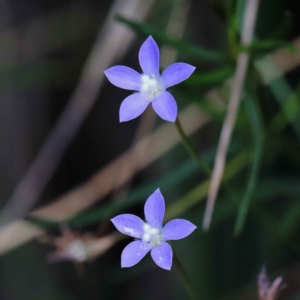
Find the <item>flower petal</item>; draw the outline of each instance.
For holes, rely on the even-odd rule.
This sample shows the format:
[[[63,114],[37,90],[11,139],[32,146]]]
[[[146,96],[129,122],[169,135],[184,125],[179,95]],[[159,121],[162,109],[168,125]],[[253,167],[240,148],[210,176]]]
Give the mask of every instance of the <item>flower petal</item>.
[[[120,232],[133,237],[136,238],[142,238],[144,232],[143,231],[143,225],[146,223],[138,217],[134,215],[130,214],[124,214],[116,216],[112,219],[111,220],[114,225],[117,229]]]
[[[123,89],[140,91],[139,90],[140,88],[140,84],[141,76],[139,73],[132,69],[128,67],[124,66],[114,66],[104,71],[105,74],[108,80],[114,85]]]
[[[164,242],[162,244],[156,247],[151,251],[151,255],[155,263],[160,267],[164,269],[169,270],[171,269],[172,263],[173,252],[171,247],[168,243]]]
[[[152,248],[150,244],[146,242],[140,241],[134,241],[127,245],[124,249],[121,255],[121,266],[122,268],[126,267],[130,267],[138,263],[150,250]]]
[[[176,240],[184,238],[191,234],[197,227],[195,225],[188,221],[183,219],[174,219],[167,223],[164,227],[162,231],[164,240]]]
[[[152,75],[158,76],[159,74],[159,50],[157,45],[152,36],[149,36],[145,42],[142,45],[139,52],[139,59],[140,65],[144,73],[149,75],[154,74]]]
[[[157,189],[156,191],[149,196],[145,204],[144,209],[144,210],[146,221],[149,224],[153,227],[157,228],[161,228],[164,216],[165,210],[165,202],[163,196],[160,191],[160,189]]]
[[[152,101],[152,104],[153,108],[158,115],[163,119],[167,121],[174,122],[175,122],[177,115],[177,105],[175,100],[171,94],[169,92],[165,91],[166,92],[163,92],[157,97]]]
[[[123,100],[120,107],[119,116],[120,122],[123,122],[131,120],[141,115],[145,110],[149,104],[150,102],[147,100],[145,98],[141,93],[136,93],[129,96]]]
[[[163,72],[161,76],[161,78],[164,84],[164,87],[167,88],[171,86],[173,86],[187,79],[193,73],[196,68],[194,66],[184,63],[174,63],[166,68]]]

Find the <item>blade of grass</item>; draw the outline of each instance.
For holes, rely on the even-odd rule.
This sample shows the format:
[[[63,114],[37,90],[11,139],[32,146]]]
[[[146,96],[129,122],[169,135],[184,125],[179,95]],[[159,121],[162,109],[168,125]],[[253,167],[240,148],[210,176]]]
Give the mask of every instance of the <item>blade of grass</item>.
[[[113,202],[109,202],[109,203],[91,211],[84,213],[69,220],[68,223],[74,226],[82,226],[110,218],[121,211],[128,209],[137,203],[141,203],[158,187],[164,190],[167,190],[178,184],[184,180],[189,179],[191,175],[192,175],[200,169],[196,165],[193,161],[189,160],[171,171],[166,175],[158,179],[134,189],[124,198],[117,199]],[[212,152],[211,157],[212,159]]]
[[[276,177],[272,178],[267,178],[260,182],[260,183],[255,192],[254,197],[260,199],[264,201],[268,199],[269,198],[270,199],[276,196],[299,196],[300,198],[300,192],[299,179],[297,178],[285,178],[287,177],[281,178]]]
[[[300,101],[297,95],[291,88],[288,82],[284,79],[284,75],[272,59],[271,56],[268,56],[263,59],[256,62],[255,65],[261,76],[263,80],[268,86],[273,93],[275,98],[281,107],[282,114],[285,116],[286,120],[292,127],[298,138],[300,139],[300,118],[299,114],[300,110]]]
[[[132,190],[128,195],[119,197],[108,203],[85,213],[83,213],[72,218],[67,221],[71,226],[84,226],[96,222],[109,219],[116,214],[127,209],[131,209],[135,204],[143,203],[148,196],[158,187],[165,191],[170,189],[175,186],[190,180],[195,173],[200,173],[196,163],[189,159],[189,160],[171,170],[165,175],[158,179],[142,185]],[[55,228],[59,223],[36,217],[29,216],[26,220],[31,221],[36,225],[46,229]],[[211,163],[215,154],[215,150],[211,149],[205,154],[203,156],[205,160]],[[234,143],[229,152],[237,152],[240,147],[237,143]]]
[[[193,74],[193,76],[188,79],[185,83],[184,85],[188,85],[186,86],[193,85],[211,85],[221,83],[229,77],[234,74],[234,67],[232,66],[226,66],[219,69],[209,72],[201,73],[197,72]]]
[[[110,218],[114,215],[126,209],[130,209],[135,204],[144,202],[147,197],[158,187],[159,187],[165,191],[171,189],[172,187],[191,179],[191,178],[195,173],[199,173],[199,169],[193,160],[189,160],[178,166],[174,169],[170,171],[165,175],[158,179],[145,184],[134,189],[125,197],[121,197],[115,201],[109,203],[91,211],[82,214],[70,219],[68,223],[75,226],[82,226],[87,225],[91,223]],[[204,154],[203,158],[210,163],[212,162],[215,153],[215,149],[211,149]],[[233,143],[233,147],[231,147],[231,152],[237,152],[240,146],[236,143]]]
[[[289,42],[278,40],[265,40],[261,41],[255,41],[253,42],[249,45],[240,47],[239,50],[241,52],[248,52],[252,54],[262,53],[261,54],[268,52],[277,50],[279,48],[284,48],[288,50],[293,54],[296,54],[296,49],[295,45],[291,42]]]
[[[204,200],[207,195],[209,187],[210,181],[206,180],[192,190],[182,198],[176,202],[167,207],[165,218],[168,220],[174,217],[183,213],[201,201]],[[228,163],[223,177],[223,181],[228,181],[243,169],[248,163],[248,158],[249,154],[247,150],[239,153]]]
[[[234,236],[238,236],[241,232],[243,228],[249,208],[250,202],[253,197],[254,191],[257,185],[260,167],[262,160],[264,145],[264,131],[262,123],[258,105],[256,101],[252,97],[249,93],[246,93],[244,99],[246,107],[246,111],[248,112],[251,125],[253,130],[254,148],[253,160],[245,194],[244,195],[240,205],[235,225],[234,232]]]
[[[121,16],[117,16],[117,20],[122,23],[126,25],[140,35],[146,37],[152,35],[156,41],[175,48],[180,52],[187,54],[191,56],[195,56],[207,61],[214,62],[212,63],[228,62],[229,58],[224,54],[215,50],[214,50],[194,44],[193,43],[183,42],[180,39],[172,37],[166,34],[160,30],[152,26],[132,21],[132,20],[125,18]]]
[[[281,235],[285,235],[288,237],[292,236],[295,233],[299,230],[300,220],[299,221],[300,209],[300,203],[298,199],[299,195],[298,196],[295,204],[291,205],[287,210],[284,215],[280,220],[279,233]]]
[[[297,98],[293,92],[286,100],[285,103],[282,104],[281,108],[278,113],[277,113],[269,124],[268,127],[269,131],[273,133],[278,133],[285,129],[285,127],[289,124],[288,120],[294,124],[295,129],[299,127],[300,125],[299,115],[300,109],[300,104]]]

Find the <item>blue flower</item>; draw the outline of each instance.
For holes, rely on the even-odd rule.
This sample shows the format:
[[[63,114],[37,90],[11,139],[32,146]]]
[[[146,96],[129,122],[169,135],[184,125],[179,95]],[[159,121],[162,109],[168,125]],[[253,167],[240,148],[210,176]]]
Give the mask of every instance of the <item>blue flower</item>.
[[[139,55],[139,60],[143,75],[130,68],[125,66],[117,66],[109,68],[104,72],[109,81],[116,86],[124,89],[136,91],[138,92],[126,97],[121,105],[119,114],[120,122],[128,121],[140,116],[151,102],[154,110],[161,118],[167,121],[175,122],[177,115],[177,105],[175,100],[171,94],[166,89],[179,83],[187,79],[192,74],[195,69],[194,66],[184,63],[175,63],[166,68],[160,76],[159,69],[159,50],[157,45],[153,38],[150,35],[140,48]]]
[[[145,204],[144,210],[146,221],[145,222],[135,215],[129,214],[125,214],[119,215],[111,219],[114,225],[120,232],[137,239],[126,246],[123,251],[121,257],[121,267],[130,267],[136,264],[151,250],[151,255],[155,263],[160,267],[167,270],[171,270],[173,253],[170,245],[165,241],[176,240],[184,238],[191,234],[197,227],[190,222],[182,219],[175,219],[162,226],[165,210],[165,204],[164,199],[159,189],[157,189],[147,200]]]

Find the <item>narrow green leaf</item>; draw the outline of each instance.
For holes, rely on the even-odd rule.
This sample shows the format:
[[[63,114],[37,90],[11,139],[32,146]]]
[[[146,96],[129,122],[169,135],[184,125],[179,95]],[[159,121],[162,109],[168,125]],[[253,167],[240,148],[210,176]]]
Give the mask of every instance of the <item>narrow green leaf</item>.
[[[222,2],[226,16],[227,26],[227,37],[228,49],[230,54],[234,61],[237,57],[238,34],[238,30],[236,20],[236,16],[235,1],[233,0],[230,0]]]
[[[236,27],[238,32],[242,32],[243,21],[244,19],[244,14],[246,2],[245,0],[237,0],[236,2],[235,17],[235,21]]]
[[[273,61],[269,55],[262,59],[255,62],[255,66],[260,73],[261,76],[264,81],[269,87],[278,103],[280,104],[281,108],[281,114],[285,117],[286,123],[284,124],[290,123],[290,124],[300,140],[300,114],[299,116],[300,109],[300,105],[299,98],[294,90],[292,90],[288,82],[285,80],[284,75],[281,71]]]
[[[300,203],[298,199],[295,204],[291,205],[291,206],[280,220],[279,232],[281,235],[285,235],[289,237],[293,235],[295,232],[299,230],[299,226],[300,222],[299,218],[300,212]]]
[[[229,77],[234,74],[235,68],[232,66],[227,66],[220,69],[209,72],[201,73],[194,73],[185,83],[185,85],[200,85],[211,84],[209,85],[221,83]]]
[[[109,218],[115,214],[136,204],[141,203],[156,189],[159,187],[162,189],[167,190],[173,186],[178,184],[183,181],[189,179],[195,172],[199,172],[199,168],[193,161],[189,159],[178,167],[171,171],[164,177],[141,186],[135,189],[128,195],[124,198],[119,198],[91,211],[85,212],[74,217],[65,222],[71,226],[78,227],[83,226]],[[48,220],[29,216],[25,219],[33,224],[46,230],[53,230],[58,229],[59,223]],[[214,154],[211,150],[205,157],[211,161],[213,158]]]
[[[296,132],[299,131],[300,121],[299,115],[300,111],[300,102],[295,90],[293,93],[283,82],[282,84],[281,79],[276,79],[274,83],[270,83],[274,86],[274,91],[278,89],[275,86],[279,80],[279,85],[283,88],[283,92],[287,93],[292,92],[289,96],[282,104],[280,111],[276,114],[270,123],[268,127],[271,132],[276,132],[278,133],[284,129],[288,123],[287,121],[293,124],[293,126]],[[279,94],[278,93],[277,97],[284,97]],[[300,137],[300,133],[299,134]]]
[[[238,213],[235,225],[234,234],[236,236],[240,234],[243,228],[246,218],[251,200],[253,196],[254,191],[257,185],[260,167],[262,160],[264,144],[264,131],[258,106],[255,100],[247,92],[244,98],[246,107],[253,130],[254,148],[253,160],[245,194],[241,202]]]
[[[254,54],[258,53],[264,54],[267,52],[274,51],[280,48],[284,48],[289,50],[292,54],[296,55],[298,51],[297,50],[297,49],[293,43],[280,40],[264,40],[260,41],[255,41],[250,44],[251,45],[243,46],[239,47],[239,52],[248,52],[252,54]]]
[[[119,198],[109,202],[109,203],[91,211],[82,214],[70,219],[68,222],[71,226],[82,226],[110,218],[114,215],[131,207],[139,203],[143,203],[148,196],[156,189],[159,187],[165,191],[177,185],[190,179],[196,172],[199,173],[199,167],[191,159],[170,171],[165,175],[158,179],[145,184],[135,189],[124,198]],[[230,178],[244,166],[243,161],[245,154],[241,153],[235,157],[227,169],[224,180]],[[211,149],[205,154],[203,156],[205,160],[211,163],[215,156],[215,149]],[[238,148],[240,150],[240,144],[233,142],[230,148],[230,153],[236,153]],[[205,185],[207,181],[202,184]]]
[[[287,177],[281,178],[276,177],[272,178],[268,178],[261,181],[255,192],[255,198],[259,199],[261,201],[269,200],[273,198],[274,197],[283,195],[284,196],[288,196],[292,197],[295,196],[300,197],[300,190],[299,179],[297,178],[285,178]]]
[[[195,103],[201,110],[202,111],[209,115],[211,119],[215,120],[222,123],[224,119],[225,112],[225,108],[214,104],[212,101],[204,96],[199,95],[201,96],[196,95],[189,90],[187,89],[176,88],[173,93],[179,101],[183,101],[185,103]]]
[[[183,197],[169,206],[166,211],[166,215],[165,216],[166,220],[172,219],[172,218],[177,216],[183,213],[195,205],[204,200],[207,195],[209,187],[210,181],[206,180],[196,187]],[[223,180],[225,182],[229,180],[240,172],[248,163],[248,155],[249,155],[248,151],[242,151],[233,158],[227,165],[224,173]]]
[[[112,217],[113,215],[130,208],[131,207],[136,204],[144,202],[147,197],[156,189],[159,187],[164,190],[167,190],[183,181],[189,179],[191,175],[199,170],[198,166],[191,160],[189,160],[170,172],[165,176],[135,189],[124,198],[118,199],[91,211],[84,213],[69,220],[68,223],[74,226],[82,226]],[[211,153],[211,159],[213,156]]]
[[[120,16],[117,16],[117,20],[126,25],[139,34],[143,36],[147,36],[152,35],[155,40],[164,44],[175,48],[179,51],[188,55],[201,58],[201,59],[212,62],[217,63],[229,61],[229,58],[224,54],[215,50],[214,50],[191,43],[183,42],[179,39],[169,36],[160,30],[152,26],[135,22]]]
[[[59,223],[50,220],[34,217],[32,216],[28,216],[24,219],[27,221],[38,227],[43,229],[47,231],[51,230],[55,230],[59,229]]]

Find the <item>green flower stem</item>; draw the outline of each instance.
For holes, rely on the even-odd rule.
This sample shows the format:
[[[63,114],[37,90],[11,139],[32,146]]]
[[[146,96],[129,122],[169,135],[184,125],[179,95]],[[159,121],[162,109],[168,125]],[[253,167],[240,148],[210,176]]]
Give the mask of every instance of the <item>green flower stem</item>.
[[[190,299],[195,300],[197,300],[197,298],[192,287],[192,285],[188,276],[184,268],[176,254],[174,250],[173,251],[173,260],[180,274],[185,286],[187,292],[190,297]]]
[[[180,122],[179,118],[177,117],[175,124],[177,130],[181,138],[184,145],[191,156],[199,166],[201,170],[203,170],[207,175],[211,175],[211,170],[209,166],[197,153],[194,149],[189,139],[185,133]]]

